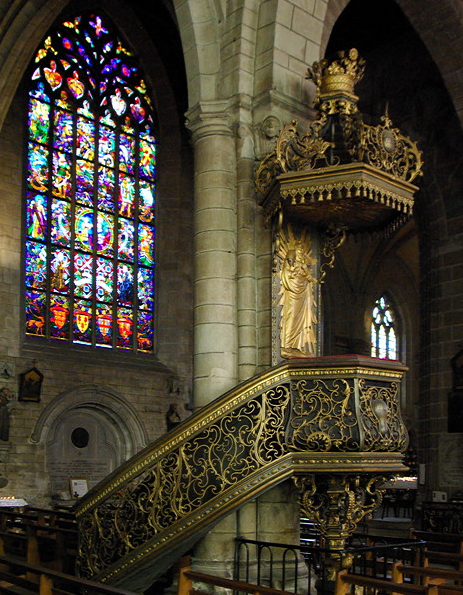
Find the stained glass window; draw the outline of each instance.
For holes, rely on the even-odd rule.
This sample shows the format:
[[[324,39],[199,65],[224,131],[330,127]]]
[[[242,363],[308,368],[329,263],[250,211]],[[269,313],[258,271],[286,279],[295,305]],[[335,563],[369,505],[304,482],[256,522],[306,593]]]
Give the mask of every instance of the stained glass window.
[[[394,360],[398,359],[398,347],[397,322],[393,307],[385,294],[376,301],[372,311],[371,332],[371,356],[376,357]]]
[[[105,17],[95,14],[82,14],[57,26],[36,53],[29,91],[25,229],[25,312],[26,334],[63,342],[132,351],[152,352],[154,339],[153,313],[154,307],[156,138],[152,106],[139,64]]]

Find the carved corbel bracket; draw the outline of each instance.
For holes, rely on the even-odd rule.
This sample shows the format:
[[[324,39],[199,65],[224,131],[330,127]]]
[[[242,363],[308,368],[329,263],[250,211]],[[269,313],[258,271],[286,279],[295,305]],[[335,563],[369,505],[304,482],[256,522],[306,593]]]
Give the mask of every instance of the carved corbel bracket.
[[[302,514],[318,524],[323,538],[325,548],[331,552],[327,559],[328,565],[334,573],[342,567],[348,567],[352,561],[343,555],[347,540],[356,529],[359,522],[370,517],[380,506],[382,502],[382,496],[385,490],[380,487],[388,480],[389,476],[370,473],[355,474],[349,473],[323,473],[294,478],[295,483],[300,492],[300,504]]]

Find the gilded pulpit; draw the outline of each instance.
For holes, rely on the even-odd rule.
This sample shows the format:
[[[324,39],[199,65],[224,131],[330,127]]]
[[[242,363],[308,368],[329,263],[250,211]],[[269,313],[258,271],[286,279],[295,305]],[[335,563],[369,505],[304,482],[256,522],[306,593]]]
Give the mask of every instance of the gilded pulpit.
[[[321,289],[325,276],[334,265],[336,252],[348,234],[375,233],[391,233],[412,215],[416,187],[413,182],[421,175],[422,159],[416,144],[394,127],[387,111],[376,126],[367,124],[358,108],[354,87],[363,76],[365,64],[356,49],[339,53],[334,59],[317,62],[308,71],[308,76],[316,85],[315,107],[319,115],[305,133],[299,133],[296,119],[283,127],[276,139],[275,147],[261,162],[256,175],[256,189],[259,202],[272,228],[274,249],[273,272],[273,364],[295,359],[309,371],[316,370],[317,382],[311,389],[311,397],[302,400],[300,448],[304,442],[306,450],[328,453],[325,468],[295,478],[301,493],[301,502],[304,514],[318,523],[332,554],[332,568],[335,569],[346,539],[355,529],[357,523],[377,509],[381,502],[380,483],[404,470],[400,455],[407,447],[407,433],[401,418],[397,391],[400,382],[386,383],[380,378],[386,362],[371,359],[365,378],[363,368],[352,386],[352,393],[342,391],[352,380],[348,362],[330,357],[325,377],[320,371],[328,360],[321,357]],[[342,439],[349,428],[359,432],[360,439],[355,445]],[[372,465],[371,452],[383,453]],[[319,425],[312,423],[318,417]]]

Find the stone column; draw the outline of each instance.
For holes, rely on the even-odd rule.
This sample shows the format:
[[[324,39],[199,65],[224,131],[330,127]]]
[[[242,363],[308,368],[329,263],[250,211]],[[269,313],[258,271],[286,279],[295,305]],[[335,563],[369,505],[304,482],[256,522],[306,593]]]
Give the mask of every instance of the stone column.
[[[194,145],[195,173],[195,244],[195,315],[194,338],[194,407],[200,408],[237,384],[237,339],[236,278],[237,274],[236,251],[236,158],[234,140],[224,101],[201,102],[186,114]]]

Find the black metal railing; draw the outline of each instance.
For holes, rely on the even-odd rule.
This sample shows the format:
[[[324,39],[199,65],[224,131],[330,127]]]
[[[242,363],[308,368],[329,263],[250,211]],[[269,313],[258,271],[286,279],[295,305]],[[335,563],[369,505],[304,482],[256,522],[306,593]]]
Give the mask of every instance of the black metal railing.
[[[235,542],[235,568],[234,579],[279,589],[297,594],[320,595],[333,589],[332,584],[328,585],[328,580],[324,560],[331,550],[315,545],[309,545],[306,539],[301,542],[301,546],[237,538]],[[352,556],[353,562],[350,571],[356,574],[390,580],[391,565],[396,562],[409,565],[421,565],[424,558],[423,554],[425,541],[409,541],[398,543],[387,543],[364,545],[355,542],[356,537],[354,535],[352,545],[342,552],[342,560]]]

